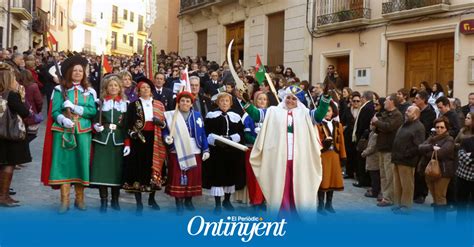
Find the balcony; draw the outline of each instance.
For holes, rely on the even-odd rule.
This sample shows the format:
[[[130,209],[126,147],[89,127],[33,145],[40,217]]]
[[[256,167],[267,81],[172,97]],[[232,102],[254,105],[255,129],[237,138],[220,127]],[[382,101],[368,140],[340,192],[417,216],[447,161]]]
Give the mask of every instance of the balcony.
[[[47,32],[48,28],[47,24],[48,22],[48,13],[44,11],[39,8],[37,8],[34,14],[34,17],[32,23],[32,30],[37,33],[42,34],[46,32]]]
[[[448,11],[450,3],[449,0],[385,0],[382,4],[382,16],[387,19],[397,19],[406,18],[431,14],[439,13]]]
[[[92,17],[92,14],[90,13],[86,13],[86,14],[83,20],[83,23],[90,26],[93,26],[97,24],[96,18]]]
[[[114,27],[118,28],[122,28],[124,27],[124,23],[123,19],[119,18],[115,17],[117,18],[112,18],[111,26],[112,25]]]
[[[317,1],[316,6],[317,29],[321,31],[327,31],[336,29],[347,28],[361,25],[365,25],[369,23],[371,14],[371,10],[369,4],[370,0],[323,0],[321,1]]]
[[[148,34],[144,26],[143,25],[139,25],[138,28],[137,33],[140,35],[144,36],[148,36]]]
[[[15,16],[17,18],[21,20],[32,21],[33,18],[31,12],[31,1],[29,0],[14,0],[12,3],[10,10],[11,14]]]
[[[205,6],[211,5],[212,4],[218,2],[218,0],[181,0],[180,3],[180,14],[183,14],[184,12],[188,12],[192,10],[196,10]]]

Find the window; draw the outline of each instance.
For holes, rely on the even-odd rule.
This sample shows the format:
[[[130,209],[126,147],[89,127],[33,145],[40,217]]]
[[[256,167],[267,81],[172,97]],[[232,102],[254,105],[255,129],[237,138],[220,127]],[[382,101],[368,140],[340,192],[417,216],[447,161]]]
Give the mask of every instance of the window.
[[[112,23],[117,23],[118,21],[118,8],[117,6],[113,6],[112,17]]]
[[[64,12],[62,10],[60,13],[60,26],[63,27]]]
[[[123,19],[126,20],[127,20],[128,16],[128,10],[125,10],[124,8],[123,13]]]
[[[130,22],[134,22],[134,12],[130,12]]]
[[[129,44],[132,48],[133,46],[133,44],[134,38],[135,37],[131,36],[129,38]]]
[[[126,45],[127,41],[127,35],[124,34],[123,37],[123,43],[125,43]]]
[[[50,7],[51,15],[51,23],[54,27],[56,24],[56,10],[57,6],[56,4],[56,0],[52,0],[51,3]]]
[[[137,51],[139,54],[143,54],[143,41],[142,39],[138,39],[137,42]]]
[[[117,32],[112,32],[111,43],[111,49],[117,49]]]
[[[143,28],[144,21],[144,17],[142,15],[138,15],[138,31],[144,31],[144,26]]]

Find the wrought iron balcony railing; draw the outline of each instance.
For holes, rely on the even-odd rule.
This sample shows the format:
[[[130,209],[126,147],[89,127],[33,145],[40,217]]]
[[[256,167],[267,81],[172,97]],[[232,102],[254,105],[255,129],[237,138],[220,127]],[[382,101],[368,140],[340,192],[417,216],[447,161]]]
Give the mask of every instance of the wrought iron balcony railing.
[[[208,4],[216,2],[216,0],[181,0],[180,3],[180,12],[186,11],[191,9],[195,8]]]
[[[382,3],[382,14],[387,14],[395,12],[400,11],[415,9],[425,7],[442,4],[446,4],[448,5],[450,4],[449,0],[384,0],[386,1]]]
[[[369,4],[369,0],[321,0],[316,3],[317,26],[321,26],[336,23],[353,20],[360,19],[370,19],[371,11]]]

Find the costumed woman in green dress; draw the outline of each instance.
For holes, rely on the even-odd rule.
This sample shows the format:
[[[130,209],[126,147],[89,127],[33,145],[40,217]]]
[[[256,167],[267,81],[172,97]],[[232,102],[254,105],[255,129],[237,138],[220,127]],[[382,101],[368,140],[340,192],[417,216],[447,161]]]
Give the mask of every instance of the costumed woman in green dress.
[[[129,140],[125,138],[127,133],[126,126],[127,100],[122,87],[122,83],[119,77],[114,74],[104,77],[102,82],[101,95],[99,111],[96,117],[96,123],[93,125],[95,132],[92,139],[94,152],[91,170],[91,185],[98,186],[101,201],[100,212],[107,212],[108,187],[111,187],[112,196],[111,207],[116,210],[120,210],[119,201],[119,193],[122,182],[122,177],[123,155],[130,154]]]
[[[61,84],[55,87],[52,97],[50,118],[48,122],[54,121],[51,127],[48,126],[45,141],[45,149],[43,155],[43,161],[42,180],[44,184],[56,187],[60,186],[61,200],[60,213],[66,212],[69,208],[69,197],[71,184],[74,184],[76,194],[75,201],[75,207],[80,210],[85,210],[86,208],[84,201],[84,186],[89,186],[90,182],[90,172],[89,168],[90,164],[92,129],[91,119],[95,117],[97,111],[94,100],[95,91],[90,87],[86,79],[86,68],[88,61],[79,55],[67,58],[61,65],[61,71],[63,78]]]
[[[141,214],[143,210],[142,197],[142,192],[150,193],[148,203],[155,211],[160,209],[154,198],[156,190],[160,190],[162,185],[162,169],[164,161],[166,157],[166,148],[162,139],[162,131],[166,126],[164,114],[165,110],[164,105],[158,100],[153,100],[152,93],[155,89],[152,82],[146,78],[140,78],[137,87],[139,99],[134,102],[129,104],[127,111],[127,123],[128,133],[130,137],[130,155],[126,155],[124,170],[124,181],[123,190],[134,193],[137,205],[137,214]]]

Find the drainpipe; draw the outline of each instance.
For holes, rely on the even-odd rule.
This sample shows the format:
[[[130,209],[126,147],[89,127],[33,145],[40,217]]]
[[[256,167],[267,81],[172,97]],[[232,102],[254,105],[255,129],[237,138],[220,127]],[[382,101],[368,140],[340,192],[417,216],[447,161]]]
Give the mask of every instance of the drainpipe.
[[[11,7],[11,0],[8,0],[7,13],[7,22],[6,39],[6,43],[5,48],[9,48],[10,44],[10,40],[11,22],[11,13],[10,15]]]

